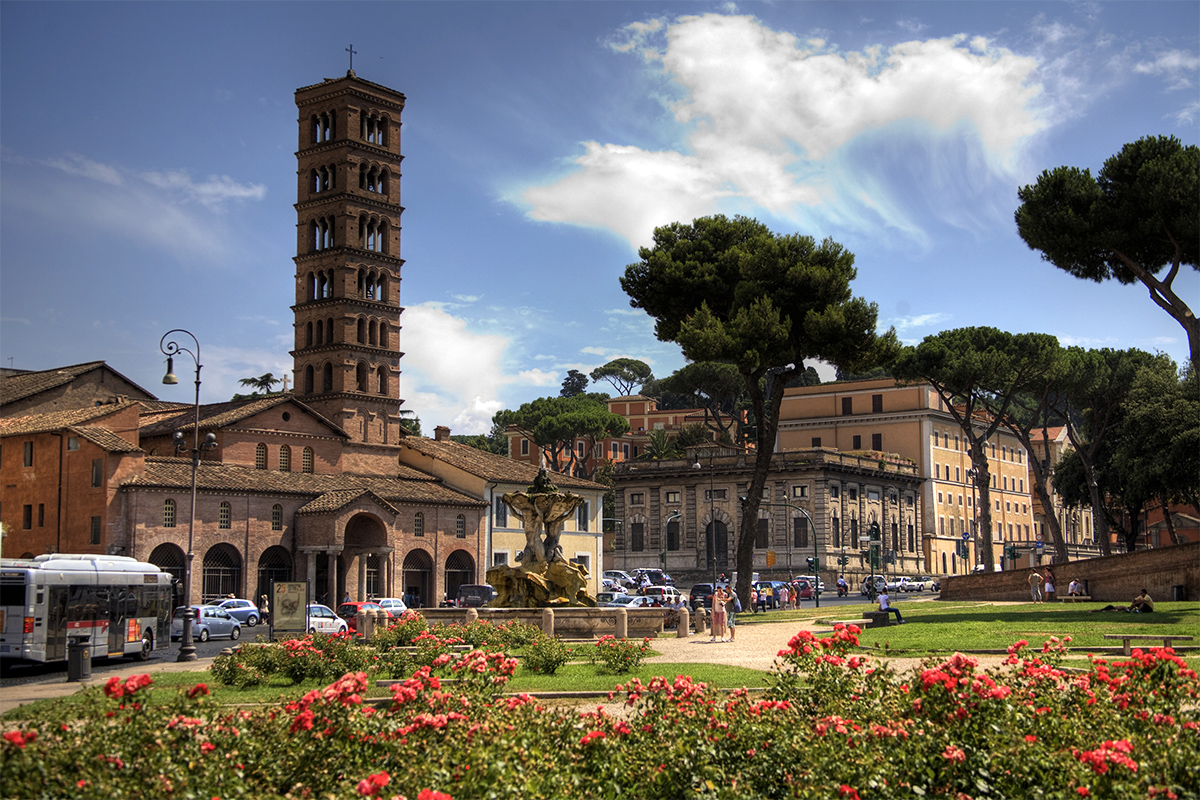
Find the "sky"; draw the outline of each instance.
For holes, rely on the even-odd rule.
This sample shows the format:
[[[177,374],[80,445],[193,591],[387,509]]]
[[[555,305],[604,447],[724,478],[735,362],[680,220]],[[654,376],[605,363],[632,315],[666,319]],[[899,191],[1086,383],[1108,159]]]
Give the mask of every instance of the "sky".
[[[1200,118],[1200,4],[1193,2],[389,2],[0,2],[0,366],[37,370],[101,359],[163,400],[192,401],[191,377],[164,387],[160,337],[170,329],[185,328],[200,340],[203,402],[223,402],[250,376],[292,374],[297,121],[294,90],[346,74],[351,54],[357,76],[403,92],[401,397],[427,433],[444,424],[457,434],[486,432],[495,411],[558,392],[568,370],[590,371],[616,357],[641,358],[662,378],[685,364],[677,344],[656,341],[651,318],[630,306],[618,280],[659,225],[718,213],[756,217],[777,232],[834,238],[857,257],[853,293],[879,305],[879,324],[910,344],[943,330],[977,325],[1054,334],[1063,345],[1141,349],[1186,358],[1184,331],[1137,286],[1079,281],[1045,262],[1018,237],[1013,219],[1019,188],[1060,164],[1097,170],[1125,144],[1147,135],[1172,135],[1196,145]],[[1200,279],[1190,270],[1175,287],[1196,308]]]

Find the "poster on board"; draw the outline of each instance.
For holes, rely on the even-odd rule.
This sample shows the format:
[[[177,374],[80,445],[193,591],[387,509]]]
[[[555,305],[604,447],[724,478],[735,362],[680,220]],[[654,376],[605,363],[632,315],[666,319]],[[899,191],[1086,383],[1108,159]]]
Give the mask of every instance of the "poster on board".
[[[273,623],[272,631],[275,636],[290,634],[302,636],[307,632],[307,582],[277,582],[273,584],[270,610]]]

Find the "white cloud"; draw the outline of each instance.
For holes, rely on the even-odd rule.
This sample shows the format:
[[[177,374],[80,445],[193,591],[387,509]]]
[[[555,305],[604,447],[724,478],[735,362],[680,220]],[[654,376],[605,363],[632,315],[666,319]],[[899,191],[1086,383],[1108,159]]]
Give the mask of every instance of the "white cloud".
[[[1162,76],[1167,79],[1169,89],[1174,90],[1189,88],[1192,84],[1192,80],[1200,66],[1200,58],[1195,54],[1177,50],[1170,50],[1158,54],[1153,60],[1139,62],[1133,65],[1133,71],[1140,74]]]
[[[81,155],[74,153],[69,153],[60,158],[52,158],[44,160],[44,164],[69,175],[85,177],[94,180],[116,186],[122,183],[121,173],[114,167],[90,160]]]
[[[1027,139],[1047,126],[1038,109],[1040,86],[1034,80],[1037,63],[976,37],[959,36],[872,47],[845,55],[819,39],[802,42],[790,33],[773,30],[751,17],[709,14],[625,27],[623,41],[609,45],[615,50],[653,53],[654,65],[675,85],[677,100],[666,101],[686,140],[678,150],[648,150],[629,144],[585,142],[574,171],[547,184],[526,189],[520,196],[533,219],[610,229],[636,246],[646,243],[654,226],[709,214],[728,206],[753,206],[792,221],[821,215],[855,227],[886,225],[919,238],[882,183],[867,197],[855,194],[867,173],[842,152],[851,141],[905,122],[907,133],[925,141],[950,134],[982,151],[981,167],[996,174],[1012,170]],[[647,46],[651,42],[664,41],[660,51]]]
[[[266,195],[266,186],[259,184],[239,184],[227,175],[212,175],[202,182],[195,182],[184,170],[162,172],[144,172],[141,178],[151,185],[199,203],[212,211],[222,211],[228,200],[263,200]]]
[[[547,371],[537,368],[533,369],[523,370],[517,374],[517,380],[528,385],[538,387],[546,387],[557,386],[562,382],[558,371]]]
[[[943,323],[951,318],[951,314],[936,312],[921,315],[909,316],[901,316],[893,318],[887,321],[901,332],[912,329],[929,328]]]

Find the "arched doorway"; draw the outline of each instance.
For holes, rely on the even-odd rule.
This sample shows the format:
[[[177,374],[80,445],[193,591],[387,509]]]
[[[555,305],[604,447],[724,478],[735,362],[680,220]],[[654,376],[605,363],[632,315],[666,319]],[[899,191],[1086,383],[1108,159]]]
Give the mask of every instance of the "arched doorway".
[[[242,581],[242,557],[231,544],[221,543],[210,548],[204,556],[202,579],[202,602],[216,601],[228,596],[235,596],[241,591]]]
[[[151,553],[147,561],[173,576],[173,607],[184,605],[183,598],[183,589],[185,566],[185,554],[177,544],[165,543],[156,547]]]
[[[422,550],[414,550],[406,555],[402,567],[402,589],[404,594],[415,596],[418,600],[413,604],[417,607],[437,607],[437,602],[433,595],[433,564],[429,554]]]
[[[720,520],[714,520],[709,522],[705,529],[706,555],[706,567],[710,570],[714,568],[714,557],[715,559],[715,568],[728,568],[728,530],[724,522]]]
[[[249,599],[257,603],[259,598],[264,595],[271,596],[271,587],[274,582],[286,582],[292,580],[293,570],[293,564],[291,556],[287,549],[277,545],[266,549],[260,557],[258,564],[257,586],[253,596]]]
[[[372,562],[372,556],[387,548],[387,531],[383,523],[372,514],[358,513],[347,522],[345,532],[345,548],[339,561],[339,596],[343,598],[347,594],[358,600],[365,600],[369,594],[378,596],[378,590],[383,588],[381,560],[377,558]],[[374,583],[376,591],[372,591],[371,566],[375,566]]]
[[[475,583],[475,563],[470,554],[464,550],[456,550],[451,553],[446,560],[444,580],[446,599],[452,603],[457,596],[458,587],[462,585]]]

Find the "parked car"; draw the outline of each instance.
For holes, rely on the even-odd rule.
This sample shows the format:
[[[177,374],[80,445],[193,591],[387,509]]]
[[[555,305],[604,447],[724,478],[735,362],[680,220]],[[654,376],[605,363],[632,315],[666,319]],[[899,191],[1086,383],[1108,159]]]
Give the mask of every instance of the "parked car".
[[[407,611],[408,607],[404,600],[399,598],[379,598],[374,601],[385,610],[393,617],[397,617]]]
[[[610,601],[607,607],[642,608],[653,607],[653,600],[643,595],[627,595],[618,596]]]
[[[909,579],[909,576],[894,576],[885,582],[887,592],[892,593],[904,592],[907,591],[906,585]]]
[[[711,608],[714,591],[713,584],[709,583],[694,584],[689,593],[689,606],[693,611],[700,607]]]
[[[789,594],[791,590],[790,585],[780,581],[759,581],[752,586],[759,592],[760,598],[766,588],[771,589],[770,596],[764,605],[764,609],[775,609],[780,607],[780,591],[787,584],[789,588]]]
[[[632,588],[636,586],[636,583],[630,574],[620,570],[607,570],[602,573],[602,578],[610,579],[627,588]]]
[[[488,584],[463,584],[458,587],[455,603],[458,607],[478,608],[486,605],[494,599],[496,595],[494,588]]]
[[[638,592],[648,598],[653,602],[657,602],[664,607],[672,604],[682,596],[674,586],[650,586]]]
[[[377,602],[371,601],[353,601],[340,604],[337,609],[336,615],[346,621],[349,631],[357,631],[357,615],[360,610],[369,611],[382,610],[382,608]],[[388,614],[389,618],[393,616],[390,612]]]
[[[872,593],[869,588],[872,583],[874,584],[873,593],[877,595],[884,590],[886,586],[886,582],[884,577],[880,575],[871,575],[864,578],[861,583],[860,594],[866,596]]]
[[[345,633],[350,629],[347,621],[337,616],[332,609],[324,605],[318,604],[308,604],[307,609],[307,625],[309,633],[321,633],[332,634]]]
[[[940,588],[940,586],[934,578],[930,576],[918,576],[909,580],[906,585],[905,590],[911,592],[921,592],[927,590],[932,591],[936,591],[936,587]]]
[[[818,593],[823,593],[825,590],[825,586],[824,581],[813,575],[798,575],[793,578],[793,581],[801,581],[816,585]]]
[[[625,592],[604,591],[597,593],[596,599],[597,607],[606,607],[612,605],[614,601],[628,596]]]
[[[634,569],[631,574],[636,586],[640,586],[644,575],[649,580],[649,584],[655,586],[670,585],[674,585],[674,579],[668,574],[661,569],[647,568]]]
[[[241,624],[251,627],[256,626],[262,618],[263,614],[253,602],[243,599],[229,599],[217,604]]]
[[[801,600],[812,599],[813,596],[812,584],[807,580],[799,579],[793,583],[793,588],[798,584],[800,591],[799,596]]]
[[[198,605],[200,606],[180,607],[176,608],[172,620],[170,636],[172,640],[182,639],[184,621],[190,612],[192,616],[192,637],[194,641],[205,642],[212,638],[227,637],[234,641],[240,638],[241,626],[228,612],[218,606],[212,605]]]

